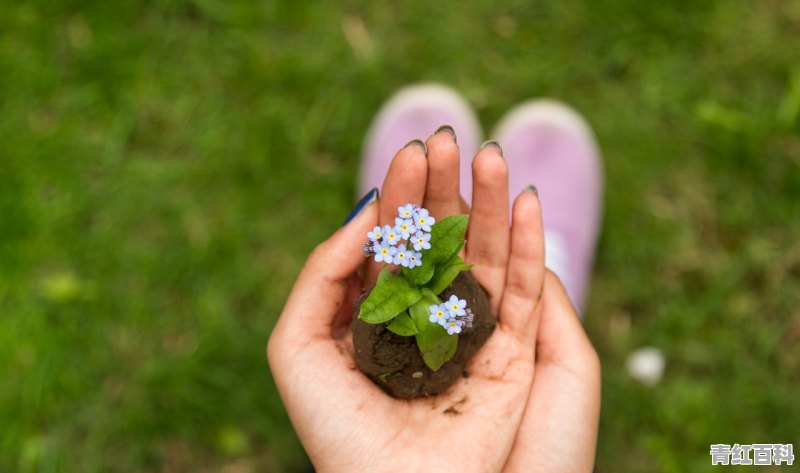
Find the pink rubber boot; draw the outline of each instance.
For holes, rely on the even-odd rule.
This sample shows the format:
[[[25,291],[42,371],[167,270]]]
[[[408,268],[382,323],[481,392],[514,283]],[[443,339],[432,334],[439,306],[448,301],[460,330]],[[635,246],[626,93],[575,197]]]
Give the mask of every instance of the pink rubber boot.
[[[509,167],[510,194],[513,198],[529,183],[537,187],[542,207],[545,232],[546,265],[560,277],[578,311],[583,312],[602,212],[602,168],[598,148],[589,126],[578,113],[564,104],[551,100],[536,100],[521,104],[510,111],[503,117],[492,135],[501,145]]]
[[[425,139],[443,125],[449,125],[455,130],[461,154],[460,190],[466,201],[470,202],[472,185],[471,172],[471,161],[478,149],[483,134],[474,111],[464,98],[454,90],[441,84],[428,83],[405,87],[394,94],[381,108],[374,119],[366,136],[358,185],[358,197],[375,187],[381,187],[392,159],[396,152],[412,139]]]

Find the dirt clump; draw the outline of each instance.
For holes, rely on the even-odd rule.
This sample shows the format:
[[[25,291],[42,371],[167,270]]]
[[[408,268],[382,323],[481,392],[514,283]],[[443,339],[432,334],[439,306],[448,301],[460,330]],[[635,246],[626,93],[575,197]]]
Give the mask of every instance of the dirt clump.
[[[357,366],[385,391],[393,397],[405,399],[439,394],[448,388],[458,378],[465,375],[465,369],[468,362],[486,341],[494,330],[496,323],[486,291],[480,286],[469,270],[459,274],[450,286],[439,295],[440,300],[446,300],[453,294],[465,300],[475,316],[471,328],[464,327],[459,337],[457,349],[453,357],[434,372],[426,366],[413,336],[406,337],[395,334],[386,329],[385,324],[369,324],[357,317],[360,304],[356,304],[355,311],[356,315],[352,327]]]

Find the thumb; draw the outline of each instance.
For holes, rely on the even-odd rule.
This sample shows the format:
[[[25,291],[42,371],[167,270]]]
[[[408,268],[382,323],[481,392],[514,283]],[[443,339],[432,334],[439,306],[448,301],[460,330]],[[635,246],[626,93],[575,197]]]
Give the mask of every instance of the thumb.
[[[536,344],[536,354],[537,366],[541,364],[555,363],[566,364],[592,371],[599,364],[596,353],[581,323],[579,316],[559,278],[551,270],[546,271],[542,300],[543,308]]]
[[[276,328],[285,334],[302,333],[305,338],[319,336],[329,338],[338,312],[346,297],[351,277],[360,268],[364,261],[362,245],[366,239],[366,233],[378,224],[378,190],[374,189],[360,200],[346,220],[345,224],[328,239],[317,246],[307,260],[288,299]]]

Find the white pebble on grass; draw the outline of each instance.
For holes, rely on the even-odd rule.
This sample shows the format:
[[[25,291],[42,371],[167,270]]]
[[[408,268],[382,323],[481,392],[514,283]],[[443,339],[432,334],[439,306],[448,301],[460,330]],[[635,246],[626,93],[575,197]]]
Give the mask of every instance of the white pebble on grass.
[[[658,348],[652,347],[642,347],[631,352],[628,356],[626,362],[626,367],[628,372],[631,377],[648,386],[654,386],[659,383],[662,378],[665,367],[665,359],[662,353]]]

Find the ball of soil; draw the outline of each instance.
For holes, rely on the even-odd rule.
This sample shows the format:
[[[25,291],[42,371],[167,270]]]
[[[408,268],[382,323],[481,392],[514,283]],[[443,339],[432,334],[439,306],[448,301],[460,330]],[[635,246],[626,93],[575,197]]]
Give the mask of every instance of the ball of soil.
[[[474,313],[473,328],[464,327],[459,337],[457,349],[453,357],[435,372],[429,369],[425,364],[414,337],[406,337],[395,334],[386,329],[385,324],[369,324],[358,318],[359,303],[356,308],[356,316],[352,325],[357,367],[392,397],[405,399],[439,394],[449,387],[458,378],[466,375],[465,369],[468,362],[489,337],[493,331],[496,324],[487,295],[470,271],[460,273],[449,287],[439,296],[441,300],[446,300],[453,294],[467,301],[467,306]]]

